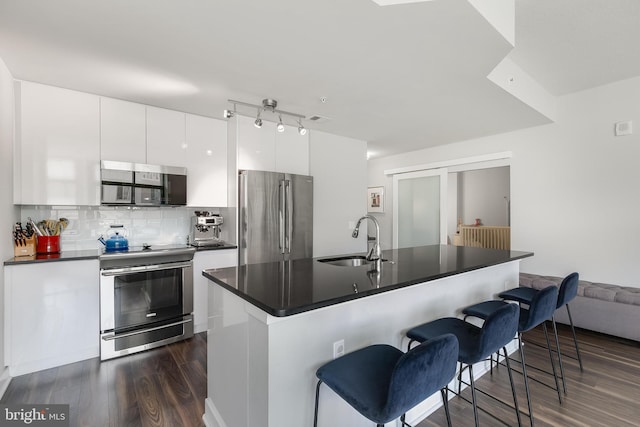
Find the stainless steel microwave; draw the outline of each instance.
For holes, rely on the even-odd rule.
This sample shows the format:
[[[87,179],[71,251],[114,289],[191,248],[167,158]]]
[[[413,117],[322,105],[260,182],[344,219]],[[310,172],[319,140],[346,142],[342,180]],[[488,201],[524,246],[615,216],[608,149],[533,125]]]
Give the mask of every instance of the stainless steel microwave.
[[[187,179],[186,168],[133,163],[112,161],[101,161],[101,205],[164,206],[185,206],[187,201]]]

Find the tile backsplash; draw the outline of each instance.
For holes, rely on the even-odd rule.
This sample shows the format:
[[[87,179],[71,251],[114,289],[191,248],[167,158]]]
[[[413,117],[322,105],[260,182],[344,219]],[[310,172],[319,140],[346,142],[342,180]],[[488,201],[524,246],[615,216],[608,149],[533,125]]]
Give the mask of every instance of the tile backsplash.
[[[126,228],[130,246],[170,244],[186,244],[189,235],[191,224],[191,217],[198,208],[176,207],[120,207],[58,206],[22,206],[20,210],[20,220],[24,223],[29,216],[36,222],[46,219],[68,218],[69,222],[67,229],[61,234],[61,250],[82,250],[103,248],[98,239],[101,235],[105,235],[111,225],[120,224]],[[229,242],[231,233],[223,223],[221,230],[221,238]],[[207,208],[201,210],[208,210],[220,214],[224,217],[228,212],[228,208]]]

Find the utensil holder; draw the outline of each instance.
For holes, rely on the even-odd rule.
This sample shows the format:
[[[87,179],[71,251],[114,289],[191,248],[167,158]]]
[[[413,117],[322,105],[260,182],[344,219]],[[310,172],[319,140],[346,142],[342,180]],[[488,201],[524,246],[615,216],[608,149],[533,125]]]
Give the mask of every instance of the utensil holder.
[[[39,254],[60,253],[60,236],[38,236],[37,241],[37,253]]]
[[[31,256],[36,255],[36,240],[35,235],[31,237],[23,240],[24,245],[18,245],[14,239],[14,257]]]

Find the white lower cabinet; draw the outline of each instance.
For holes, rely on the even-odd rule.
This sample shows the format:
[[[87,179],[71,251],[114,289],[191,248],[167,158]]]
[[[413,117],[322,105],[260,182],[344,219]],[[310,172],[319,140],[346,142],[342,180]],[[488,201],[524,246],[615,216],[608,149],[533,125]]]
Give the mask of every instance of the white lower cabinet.
[[[202,271],[206,269],[231,267],[237,265],[237,249],[222,249],[218,250],[206,250],[195,252],[193,263],[194,279],[194,332],[199,333],[207,330],[208,314],[208,289],[211,284],[209,280],[202,275]]]
[[[99,261],[95,260],[57,261],[5,266],[5,361],[9,368],[10,375],[15,376],[50,368],[99,356]]]

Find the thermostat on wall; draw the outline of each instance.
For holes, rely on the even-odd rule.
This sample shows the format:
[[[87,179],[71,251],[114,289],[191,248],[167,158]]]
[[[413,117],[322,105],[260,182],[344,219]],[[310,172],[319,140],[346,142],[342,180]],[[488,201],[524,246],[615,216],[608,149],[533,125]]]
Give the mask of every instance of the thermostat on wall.
[[[630,120],[628,121],[619,122],[615,123],[615,136],[631,135],[632,133],[632,121]]]

